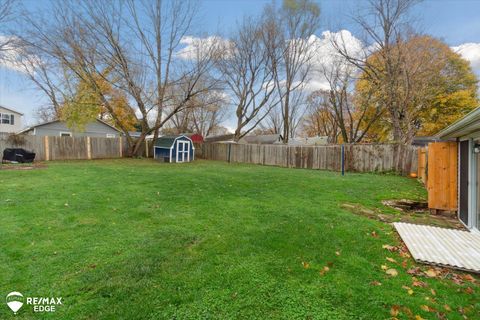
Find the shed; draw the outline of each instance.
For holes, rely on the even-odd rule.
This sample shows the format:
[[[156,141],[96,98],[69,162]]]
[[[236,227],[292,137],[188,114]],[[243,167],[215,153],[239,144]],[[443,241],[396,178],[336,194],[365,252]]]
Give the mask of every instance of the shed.
[[[195,148],[191,139],[185,135],[176,135],[174,136],[164,136],[159,138],[155,141],[154,148],[154,158],[160,160],[167,162],[176,162],[180,163],[193,161],[195,156]]]
[[[457,157],[458,161],[457,176],[458,186],[452,186],[452,188],[458,188],[458,215],[460,220],[470,229],[480,230],[480,139],[480,108],[477,108],[464,117],[443,130],[436,135],[439,139],[450,141],[453,139],[457,145]]]

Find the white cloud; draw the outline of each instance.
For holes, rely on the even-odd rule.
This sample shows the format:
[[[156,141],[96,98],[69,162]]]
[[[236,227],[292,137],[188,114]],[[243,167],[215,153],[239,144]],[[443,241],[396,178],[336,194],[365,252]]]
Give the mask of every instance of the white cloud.
[[[220,37],[216,36],[211,36],[204,38],[189,36],[184,36],[180,41],[181,44],[185,45],[185,47],[176,52],[176,56],[182,59],[187,60],[193,60],[197,59],[202,55],[207,54],[213,49],[228,48],[229,41]]]
[[[459,45],[460,46],[451,47],[455,52],[459,53],[462,57],[470,62],[473,69],[479,73],[480,71],[480,43],[466,43]]]
[[[339,63],[344,64],[345,68],[351,68],[352,66],[345,61],[345,58],[340,55],[334,45],[334,42],[341,44],[344,49],[351,55],[360,57],[367,51],[373,51],[365,48],[361,41],[357,38],[348,30],[342,30],[337,32],[325,31],[318,37],[313,35],[311,38],[315,43],[312,62],[313,66],[309,81],[306,85],[305,90],[312,91],[321,89],[326,90],[330,89],[330,86],[325,76],[323,71],[331,69],[335,65]]]

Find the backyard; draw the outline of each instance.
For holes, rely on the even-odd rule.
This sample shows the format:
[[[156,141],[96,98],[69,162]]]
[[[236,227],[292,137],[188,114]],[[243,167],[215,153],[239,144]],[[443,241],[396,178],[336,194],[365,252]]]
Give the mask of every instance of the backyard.
[[[391,174],[348,174],[343,177],[340,173],[204,161],[182,164],[162,164],[149,160],[120,159],[113,160],[52,162],[35,170],[0,170],[0,281],[3,297],[12,290],[34,297],[62,297],[63,304],[53,313],[42,314],[36,317],[28,306],[21,309],[15,318],[108,319],[379,319],[394,317],[401,319],[459,319],[480,317],[480,296],[478,280],[461,272],[437,274],[431,267],[415,264],[405,251],[397,250],[402,245],[390,224],[352,213],[348,208],[362,208],[387,215],[397,214],[393,209],[383,206],[381,201],[389,199],[425,199],[425,188],[415,180]],[[0,310],[0,319],[13,318],[12,313],[4,303]]]

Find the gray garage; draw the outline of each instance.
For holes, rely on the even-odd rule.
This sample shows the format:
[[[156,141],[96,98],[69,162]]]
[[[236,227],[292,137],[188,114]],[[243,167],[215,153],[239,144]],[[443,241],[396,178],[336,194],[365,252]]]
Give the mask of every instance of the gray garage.
[[[19,133],[38,136],[58,136],[81,137],[94,137],[113,138],[117,138],[122,135],[121,131],[112,126],[104,121],[97,119],[97,120],[87,124],[83,132],[73,130],[68,127],[65,121],[58,120],[42,123],[25,129]]]

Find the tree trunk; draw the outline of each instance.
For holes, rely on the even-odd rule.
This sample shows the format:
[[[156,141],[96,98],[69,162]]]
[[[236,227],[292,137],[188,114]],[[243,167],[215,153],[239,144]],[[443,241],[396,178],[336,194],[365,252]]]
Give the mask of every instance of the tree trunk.
[[[284,109],[283,137],[283,140],[285,144],[288,144],[289,140],[290,122],[289,115],[289,93],[288,88],[285,96]]]

